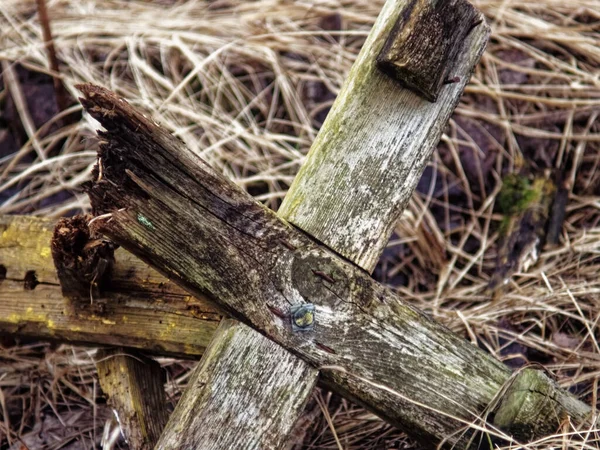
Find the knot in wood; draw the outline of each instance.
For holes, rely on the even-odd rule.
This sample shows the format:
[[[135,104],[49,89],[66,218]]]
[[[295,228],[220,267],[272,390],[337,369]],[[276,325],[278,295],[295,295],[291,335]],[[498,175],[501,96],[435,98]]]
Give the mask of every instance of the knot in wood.
[[[335,260],[331,257],[321,252],[316,252],[300,256],[295,258],[291,269],[292,285],[307,303],[314,303],[317,305],[325,305],[334,309],[349,296],[348,281],[348,276],[341,263]]]

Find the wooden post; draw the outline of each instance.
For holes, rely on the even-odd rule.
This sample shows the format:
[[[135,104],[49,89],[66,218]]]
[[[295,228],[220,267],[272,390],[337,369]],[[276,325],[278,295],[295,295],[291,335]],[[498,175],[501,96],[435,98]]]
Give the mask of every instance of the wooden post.
[[[143,355],[139,352],[119,347],[115,347],[110,349],[102,350],[97,355],[97,367],[100,384],[103,391],[108,397],[108,402],[117,418],[123,434],[131,450],[153,450],[168,419],[168,412],[166,408],[166,397],[164,389],[165,377],[164,371],[156,361]]]
[[[88,190],[96,213],[103,215],[91,226],[135,253],[193,292],[205,293],[231,315],[243,321],[320,370],[324,380],[332,389],[368,407],[390,422],[403,428],[430,444],[441,440],[465,447],[468,437],[458,431],[478,418],[510,376],[510,371],[486,353],[468,343],[399,299],[390,291],[374,282],[369,276],[291,226],[212,169],[168,133],[132,109],[125,101],[100,88],[87,85],[81,87],[85,95],[84,106],[108,131],[99,133],[103,141],[100,148],[104,182],[95,182]],[[315,305],[315,325],[313,331],[297,332],[290,326],[289,307],[310,303]],[[571,401],[555,405],[557,416],[570,415],[574,421],[582,421],[591,409],[566,394]]]
[[[385,5],[317,137],[305,161],[282,204],[280,214],[292,223],[369,272],[373,270],[398,218],[411,196],[423,170],[444,129],[486,45],[490,31],[481,14],[465,1],[401,0],[388,0]],[[456,59],[442,58],[439,63],[432,61],[434,50],[422,47],[427,42],[426,35],[411,33],[417,29],[435,34],[435,28],[441,26],[453,31],[462,51],[451,50]],[[405,49],[406,56],[402,63],[410,69],[396,74],[396,80],[389,77],[377,69],[377,60],[389,36],[393,37],[391,48]],[[421,92],[427,91],[438,100],[434,104],[408,89],[398,88],[399,80]],[[452,9],[458,8],[461,13],[441,16],[436,5],[452,4]],[[439,91],[433,88],[439,76],[447,73],[452,82],[441,86]],[[414,86],[416,73],[434,80],[418,88]],[[470,30],[467,37],[462,30]]]
[[[250,328],[234,320],[228,319],[222,322],[204,356],[190,378],[188,387],[172,415],[156,449],[202,449],[207,450],[244,448],[269,449],[282,448],[286,443],[298,415],[303,411],[307,399],[312,393],[318,372],[312,367]]]

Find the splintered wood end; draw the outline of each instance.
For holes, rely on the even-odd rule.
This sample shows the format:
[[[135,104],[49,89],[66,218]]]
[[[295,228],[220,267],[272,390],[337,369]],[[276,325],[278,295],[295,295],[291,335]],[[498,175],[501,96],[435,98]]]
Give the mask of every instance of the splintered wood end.
[[[481,13],[466,0],[435,1],[431,0],[414,0],[406,4],[377,58],[377,64],[380,69],[403,86],[414,91],[431,102],[435,102],[443,86],[453,78],[450,72],[460,51],[470,51],[464,47],[465,40],[476,26],[487,26]]]

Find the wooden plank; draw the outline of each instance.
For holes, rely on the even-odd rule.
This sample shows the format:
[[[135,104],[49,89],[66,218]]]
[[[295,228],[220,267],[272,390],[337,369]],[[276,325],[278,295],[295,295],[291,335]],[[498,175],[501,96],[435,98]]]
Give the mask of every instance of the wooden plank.
[[[296,418],[301,412],[304,401],[296,401],[288,396],[281,398],[281,383],[286,383],[287,388],[303,391],[306,399],[316,379],[316,372],[299,359],[291,358],[278,346],[269,350],[269,341],[247,329],[244,325],[231,323],[226,337],[237,344],[231,345],[222,341],[226,338],[218,333],[213,344],[216,348],[227,347],[230,351],[219,354],[219,363],[207,364],[204,358],[193,374],[193,378],[208,379],[211,383],[204,383],[200,390],[194,381],[179,403],[161,439],[160,448],[200,447],[205,448],[231,448],[244,441],[248,447],[269,448],[278,448],[286,441],[281,439],[289,434]],[[264,413],[246,416],[243,421],[231,420],[231,399],[246,398],[248,404],[244,406],[233,405],[235,409],[248,407],[252,411],[263,409]],[[461,7],[451,9],[473,13],[474,8],[463,0],[459,0]],[[271,419],[283,415],[288,418],[285,425]],[[225,382],[228,389],[209,388],[210,396],[205,395],[208,386],[222,386]],[[260,366],[257,361],[247,355],[270,355],[260,360]],[[295,371],[277,362],[289,360],[289,364]],[[253,398],[247,398],[249,387],[252,388]],[[236,374],[236,383],[227,382]],[[273,379],[280,381],[276,384],[265,382]],[[452,21],[452,25],[461,25],[460,21]],[[311,377],[306,377],[304,373],[311,373]],[[430,73],[440,73],[438,69]],[[380,180],[372,180],[375,185]],[[445,54],[446,58],[453,56]]]
[[[149,262],[192,292],[205,294],[227,311],[320,370],[324,380],[332,389],[368,407],[385,419],[431,444],[443,440],[465,446],[464,435],[455,432],[481,414],[510,376],[509,369],[398,298],[393,292],[377,284],[362,270],[350,264],[287,223],[216,172],[163,129],[132,109],[125,101],[99,87],[83,85],[83,105],[108,131],[99,133],[103,141],[100,148],[103,178],[90,186],[89,193],[95,212],[101,216],[92,226]],[[316,325],[311,332],[294,332],[288,315],[290,306],[314,303]],[[575,399],[565,410],[576,421],[581,420],[591,409]]]
[[[110,288],[101,299],[92,304],[75,306],[69,299],[63,297],[52,259],[50,245],[55,221],[27,216],[0,216],[0,264],[5,270],[4,280],[0,281],[0,332],[71,342],[134,347],[157,353],[197,357],[203,353],[219,323],[221,314],[202,297],[194,297],[123,249],[117,249]],[[27,272],[36,280],[26,287]]]
[[[167,405],[164,384],[166,380],[164,371],[156,361],[144,356],[140,352],[120,347],[116,347],[100,351],[97,355],[97,366],[100,384],[103,391],[108,397],[108,404],[112,407],[125,439],[131,450],[153,450],[168,419]]]
[[[272,449],[283,448],[294,426],[298,414],[302,412],[317,380],[317,371],[280,347],[276,344],[250,328],[234,320],[223,320],[212,342],[189,381],[189,385],[168,422],[171,429],[166,429],[157,446],[157,450],[192,448],[208,450],[241,448],[254,449]]]
[[[365,44],[309,152],[306,160],[283,202],[280,211],[287,220],[360,266],[371,272],[388,240],[397,220],[408,201],[433,150],[439,141],[446,124],[485,47],[490,31],[481,14],[472,8],[451,28],[471,30],[455,60],[444,60],[444,69],[455,82],[442,87],[434,104],[409,90],[398,88],[397,82],[379,70],[375,61],[391,33],[404,45],[409,37],[414,46],[426,45],[426,36],[421,34],[411,35],[393,30],[397,23],[418,24],[421,31],[434,27],[431,14],[425,14],[432,5],[454,2],[387,0]],[[413,50],[411,63],[416,66],[415,55],[426,55],[428,50]],[[424,66],[431,67],[431,61]],[[442,21],[452,18],[442,17]],[[473,28],[479,20],[483,21]]]

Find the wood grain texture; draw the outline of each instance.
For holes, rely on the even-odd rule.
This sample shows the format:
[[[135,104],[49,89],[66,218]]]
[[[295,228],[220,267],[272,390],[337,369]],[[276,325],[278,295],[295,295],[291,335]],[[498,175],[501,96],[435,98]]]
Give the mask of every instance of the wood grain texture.
[[[559,387],[558,383],[538,368],[526,368],[513,375],[505,387],[506,390],[495,413],[493,423],[501,429],[509,429],[512,436],[523,442],[528,442],[541,435],[549,435],[557,431],[570,417],[584,417],[590,413],[590,409]]]
[[[405,6],[411,10],[407,14],[401,13],[400,19],[377,62],[396,76],[400,75],[406,86],[423,94],[430,100],[437,98],[443,79],[451,68],[448,64],[457,54],[466,34],[461,29],[479,13],[464,0],[436,5],[426,0],[415,6],[413,1]],[[226,392],[207,400],[201,394],[185,396],[178,405],[173,420],[165,431],[162,442],[171,442],[170,448],[176,448],[179,437],[180,423],[185,411],[213,411],[214,417],[219,418],[227,417],[224,408],[229,405],[226,398],[239,396],[238,390],[247,385],[254,386],[253,375],[259,368],[249,367],[247,382],[232,385]],[[257,350],[249,348],[250,343],[240,341],[239,345],[226,356],[227,360],[214,365],[200,365],[195,369],[194,376],[207,378],[218,385],[239,367],[241,358],[249,352]],[[260,422],[251,427],[251,420],[265,420],[264,416],[259,415],[247,419],[241,429],[236,421],[233,425],[228,421],[211,421],[216,428],[227,430],[224,434],[229,438],[221,440],[222,449],[237,442],[231,437],[236,435],[238,441],[252,441],[253,433],[263,433],[266,437],[274,434],[263,432],[264,427]],[[206,444],[207,436],[197,431],[203,428],[196,424],[208,421],[205,414],[194,413],[186,425],[186,445],[219,448]],[[287,407],[284,401],[268,389],[269,385],[265,385],[265,389],[256,391],[255,403],[265,404],[268,400],[275,403],[270,409],[274,411],[278,409],[286,410],[286,414],[295,417],[300,413],[292,404]],[[303,201],[312,200],[311,205],[322,215],[335,215],[338,209],[331,209],[329,204],[320,203],[320,192],[308,191]],[[345,223],[337,223],[337,229],[331,229],[327,232],[345,234],[351,240],[361,241],[362,235],[351,236],[352,231],[362,234],[358,228],[348,228]],[[277,370],[279,366],[261,368],[272,372],[272,377],[288,378]],[[378,178],[369,179],[370,188],[376,189],[381,182]],[[317,239],[327,239],[322,228],[312,235]],[[353,252],[344,255],[353,260],[360,259],[355,247]],[[428,48],[423,48],[423,32],[428,32]],[[381,245],[371,257],[375,261],[383,249]],[[421,175],[421,167],[412,165],[417,177]],[[263,447],[276,448],[275,443],[262,442]],[[342,253],[349,249],[336,247],[334,242],[332,249]],[[290,384],[302,385],[303,380],[289,380]],[[282,353],[277,359],[284,359],[284,350],[277,348],[277,352]],[[290,431],[281,429],[278,434],[287,435]],[[350,202],[357,191],[350,191]],[[297,359],[295,364],[299,366],[304,363]],[[287,211],[283,210],[280,214],[285,218]]]
[[[411,89],[431,102],[435,102],[444,84],[448,84],[448,77],[456,59],[463,47],[465,38],[482,20],[481,13],[466,0],[410,0],[403,3],[398,18],[377,59],[378,67],[405,87]]]
[[[103,179],[89,187],[89,194],[96,214],[110,213],[111,217],[95,221],[93,226],[192,291],[207,295],[229,313],[320,370],[324,381],[334,390],[368,407],[382,417],[431,445],[442,440],[464,446],[459,430],[483,411],[510,376],[509,369],[400,299],[391,291],[376,283],[362,270],[340,258],[277,216],[211,168],[167,132],[138,113],[123,100],[99,87],[83,85],[83,105],[108,131],[99,133],[102,139],[99,155],[103,163]],[[292,306],[309,302],[316,305],[316,326],[312,332],[294,333],[285,313]],[[573,412],[575,421],[581,419],[580,410]],[[326,273],[328,280],[316,273]]]
[[[407,203],[433,150],[437,144],[448,121],[486,45],[490,31],[484,21],[472,30],[465,40],[463,50],[451,63],[450,78],[458,77],[458,82],[442,86],[436,104],[430,102],[408,89],[399,88],[398,83],[376,68],[376,58],[403,11],[415,1],[403,0],[388,0],[385,5],[318,135],[313,144],[305,162],[279,209],[282,216],[323,243],[370,272],[374,268],[400,214]]]
[[[157,450],[201,449],[206,450],[229,449],[276,449],[284,446],[299,414],[311,394],[317,379],[317,371],[254,330],[234,320],[224,320],[217,331],[215,337],[189,381],[188,387],[169,420],[168,429],[162,436],[157,446]]]
[[[248,448],[254,448],[255,434],[264,436],[260,448],[276,448],[285,441],[273,441],[273,436],[286,436],[290,430],[282,428],[267,429],[263,423],[273,414],[284,414],[290,417],[288,425],[292,426],[301,410],[295,407],[303,403],[281,398],[274,389],[280,389],[262,381],[259,374],[270,372],[273,378],[280,378],[292,385],[304,386],[306,379],[302,378],[295,380],[290,378],[293,371],[273,363],[271,366],[255,367],[246,367],[246,376],[239,375],[240,382],[228,385],[228,389],[207,399],[201,390],[193,395],[197,390],[193,384],[179,403],[171,421],[165,430],[162,442],[170,442],[163,448],[177,448],[177,443],[181,441],[181,423],[183,418],[188,417],[185,429],[185,442],[187,447],[201,446],[205,448],[231,448],[241,442],[248,442]],[[463,13],[466,21],[478,14],[474,8],[463,0],[459,0],[459,4],[441,8],[432,8],[425,20],[412,20],[404,26],[395,28],[396,32],[386,47],[389,60],[397,69],[399,60],[398,46],[410,47],[410,56],[418,67],[417,73],[408,79],[404,70],[397,71],[410,81],[409,86],[423,89],[430,94],[428,98],[437,97],[445,72],[441,66],[454,58],[464,37],[459,28],[465,24],[455,19]],[[242,363],[246,354],[254,352],[267,352],[267,345],[259,339],[241,340],[216,364],[199,364],[192,376],[210,380],[210,384],[221,385],[242,367],[248,366],[248,362]],[[227,399],[236,398],[245,393],[246,386],[256,387],[256,383],[264,384],[264,389],[254,389],[254,400],[250,403],[255,411],[258,405],[270,404],[270,408],[263,408],[266,414],[247,417],[243,422],[231,421],[226,408],[231,406]],[[411,52],[416,49],[403,43],[414,43],[417,39],[395,39],[401,32],[414,27],[414,22],[420,25],[424,24],[430,35],[441,38],[427,40],[435,52],[428,51],[419,53],[431,56],[429,69],[418,63],[424,61]],[[311,205],[324,215],[336,215],[337,207],[332,209],[329,204],[319,203],[320,191],[307,191],[304,201],[312,200]],[[347,224],[337,222],[337,229],[329,229],[328,233],[344,234],[351,240],[361,241],[362,236],[350,236],[354,232],[362,233],[358,228],[348,228]],[[219,438],[220,446],[209,442],[215,442],[215,433],[202,433],[202,422],[222,431],[223,438]],[[285,351],[276,345],[271,361],[286,360]],[[303,361],[297,359],[291,364],[298,369],[294,372],[300,375],[309,370],[302,367]],[[317,239],[326,239],[321,228],[312,235]],[[376,189],[382,180],[371,178],[370,187]],[[411,19],[422,12],[420,7],[411,8],[415,14],[407,14]],[[353,260],[359,259],[360,255],[354,252],[344,255]],[[432,22],[442,26],[441,33],[431,29]],[[383,249],[381,245],[371,257],[376,260]],[[342,253],[348,248],[337,248],[333,242],[331,249]],[[410,167],[417,171],[416,176],[420,176],[421,166]],[[356,191],[350,191],[348,200],[352,201],[352,195],[356,195]],[[227,335],[236,335],[235,326]],[[263,350],[257,349],[253,345],[263,345]],[[322,273],[323,279],[327,281],[329,276]],[[244,326],[238,324],[240,335]],[[309,395],[311,389],[305,389],[305,395]],[[224,340],[223,336],[217,335],[216,339]],[[281,211],[284,219],[287,211]],[[371,210],[374,215],[380,211]],[[449,12],[457,13],[449,17]],[[410,32],[410,37],[418,35]],[[416,53],[420,52],[417,44]],[[281,373],[281,369],[289,373]],[[426,6],[431,2],[425,1]]]
[[[116,249],[111,285],[100,298],[94,298],[94,304],[74,304],[62,294],[52,259],[50,245],[55,221],[33,217],[19,216],[0,216],[0,263],[6,270],[6,278],[0,282],[0,332],[77,343],[89,343],[95,345],[111,345],[135,347],[156,353],[197,357],[203,353],[219,323],[221,314],[201,297],[194,297],[123,249]],[[28,272],[34,273],[37,281],[33,289],[26,289],[24,281]]]
[[[98,376],[102,390],[108,398],[108,402],[117,417],[122,432],[131,450],[153,450],[168,419],[167,405],[164,384],[166,380],[165,373],[157,362],[144,356],[140,352],[119,347],[98,351],[97,358],[97,364]]]
[[[99,352],[96,366],[101,387],[118,421],[121,432],[131,450],[152,450],[157,442],[168,418],[164,388],[165,374],[158,363],[135,350],[122,347],[113,347]],[[63,296],[69,299],[72,310],[84,310],[95,307],[94,298],[102,298],[111,285],[112,270],[114,266],[114,244],[102,236],[91,233],[88,224],[92,217],[88,215],[78,215],[59,219],[55,227],[51,243],[52,254]]]

